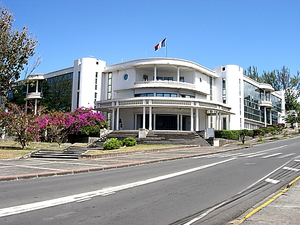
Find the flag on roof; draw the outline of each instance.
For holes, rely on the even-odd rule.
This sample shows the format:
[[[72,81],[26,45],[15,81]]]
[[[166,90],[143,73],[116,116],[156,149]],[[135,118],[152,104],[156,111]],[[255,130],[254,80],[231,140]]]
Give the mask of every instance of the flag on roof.
[[[155,51],[156,51],[160,48],[165,47],[166,43],[166,38],[164,39],[156,45],[155,46]]]

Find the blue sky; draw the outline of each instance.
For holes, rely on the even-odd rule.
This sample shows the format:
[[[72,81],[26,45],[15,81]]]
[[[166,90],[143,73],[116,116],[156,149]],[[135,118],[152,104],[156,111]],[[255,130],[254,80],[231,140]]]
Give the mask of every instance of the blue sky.
[[[7,0],[0,0],[3,6],[13,13],[15,19],[14,28],[19,29],[26,25],[37,38],[40,43],[36,50],[36,56],[40,55],[43,60],[35,73],[45,73],[72,66],[75,59],[91,56],[106,61],[108,65],[130,60],[149,57],[165,57],[166,53],[164,48],[154,51],[154,46],[166,37],[167,41],[167,56],[173,58],[179,58],[192,61],[211,69],[216,66],[232,64],[239,65],[245,69],[251,66],[256,66],[260,72],[280,69],[284,66],[288,67],[293,75],[300,70],[300,12],[300,0],[294,0],[147,0]]]

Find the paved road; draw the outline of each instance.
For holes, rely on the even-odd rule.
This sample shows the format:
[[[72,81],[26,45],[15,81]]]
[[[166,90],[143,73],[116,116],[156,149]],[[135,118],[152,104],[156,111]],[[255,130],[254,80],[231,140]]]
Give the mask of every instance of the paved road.
[[[22,219],[23,224],[51,224],[55,223],[74,224],[102,224],[183,224],[208,214],[201,219],[195,220],[195,223],[206,224],[223,223],[238,216],[236,210],[230,210],[238,206],[241,212],[248,209],[250,204],[255,204],[260,199],[267,196],[286,184],[287,178],[292,179],[297,175],[295,158],[299,155],[299,150],[294,147],[299,139],[294,138],[290,141],[284,141],[262,145],[238,151],[223,152],[233,149],[233,146],[218,149],[221,153],[206,156],[200,154],[217,151],[211,148],[201,149],[180,150],[148,154],[145,161],[145,154],[130,156],[132,163],[140,164],[143,162],[157,160],[159,155],[162,162],[168,158],[187,157],[186,159],[97,172],[81,174],[70,176],[59,176],[41,179],[0,182],[0,192],[6,194],[1,197],[0,206],[0,214],[9,211],[9,207],[22,206],[17,208],[10,208],[17,215],[11,216],[4,216],[0,218],[0,224],[16,224]],[[69,161],[61,162],[49,160],[24,160],[32,163],[16,167],[31,170],[40,170],[49,175],[61,170],[62,165],[67,166],[67,171],[83,171],[87,168],[102,168],[105,160],[112,162],[117,162],[114,167],[127,165],[130,160],[125,156],[117,159],[113,158],[89,161]],[[31,212],[19,214],[20,208]],[[232,211],[229,217],[219,212],[229,212]],[[34,206],[43,208],[36,212]],[[50,203],[58,206],[48,208]],[[4,166],[14,162],[8,160]],[[34,201],[36,205],[25,205]]]

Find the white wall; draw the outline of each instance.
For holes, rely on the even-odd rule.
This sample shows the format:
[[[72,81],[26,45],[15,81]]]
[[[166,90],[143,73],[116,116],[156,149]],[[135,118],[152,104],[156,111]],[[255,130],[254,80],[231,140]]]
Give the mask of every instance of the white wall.
[[[229,126],[231,130],[240,130],[240,119],[242,119],[242,130],[244,123],[244,99],[243,92],[244,94],[243,87],[243,69],[236,65],[227,65],[225,66],[220,66],[215,68],[215,70],[219,76],[216,80],[216,101],[223,102],[222,83],[222,79],[225,78],[226,82],[226,102],[232,109],[231,111],[236,114],[230,116],[230,124]],[[241,83],[241,96],[239,90],[239,78]],[[241,116],[240,113],[240,100],[241,98]]]
[[[80,80],[79,101],[79,107],[90,107],[94,108],[95,93],[97,92],[97,100],[99,100],[101,96],[100,97],[101,80],[102,72],[104,69],[106,63],[104,61],[98,60],[94,58],[83,58],[81,59],[80,70]],[[97,91],[95,88],[95,80],[96,72],[98,72],[98,77],[97,82],[98,80]],[[75,85],[75,89],[77,89],[78,80],[74,85]],[[76,76],[78,76],[78,72],[77,71]]]

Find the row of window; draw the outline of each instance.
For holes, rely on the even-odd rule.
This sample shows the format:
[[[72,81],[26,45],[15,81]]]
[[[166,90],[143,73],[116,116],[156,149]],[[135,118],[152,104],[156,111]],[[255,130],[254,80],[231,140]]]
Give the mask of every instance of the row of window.
[[[159,76],[155,79],[158,81],[173,81],[174,78],[172,77],[163,77]],[[148,75],[143,75],[143,81],[148,81]],[[180,77],[179,80],[179,82],[184,82],[184,77]],[[153,79],[154,81],[154,76]]]
[[[178,97],[178,94],[170,93],[156,93],[156,97]],[[154,97],[154,93],[142,93],[140,94],[135,94],[135,97]],[[189,95],[180,94],[180,97],[183,98],[195,98],[195,96]]]

